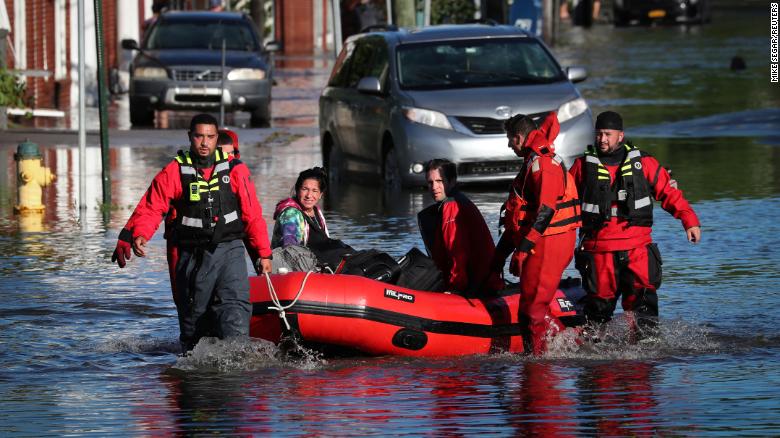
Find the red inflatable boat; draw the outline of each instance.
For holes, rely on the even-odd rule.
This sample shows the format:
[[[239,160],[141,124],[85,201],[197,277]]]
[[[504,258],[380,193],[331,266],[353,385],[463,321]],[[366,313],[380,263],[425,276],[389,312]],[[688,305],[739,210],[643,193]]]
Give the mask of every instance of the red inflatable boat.
[[[448,356],[523,351],[521,331],[517,316],[520,294],[508,292],[489,298],[467,298],[459,295],[406,289],[359,276],[295,272],[267,276],[250,277],[251,299],[253,310],[250,329],[250,336],[278,342],[288,327],[306,343],[342,347],[371,355]],[[570,300],[560,289],[550,304],[551,313],[566,326],[577,325],[582,322]]]

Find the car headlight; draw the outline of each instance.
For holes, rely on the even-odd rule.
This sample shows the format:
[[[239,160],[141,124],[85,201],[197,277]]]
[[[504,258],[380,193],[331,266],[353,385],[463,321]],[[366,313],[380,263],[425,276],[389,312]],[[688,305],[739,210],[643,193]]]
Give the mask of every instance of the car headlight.
[[[238,68],[230,71],[227,75],[227,80],[261,80],[265,78],[265,71],[261,69]]]
[[[168,75],[165,69],[158,67],[139,67],[134,70],[134,77],[138,78],[149,79],[167,79]]]
[[[562,123],[571,119],[585,112],[588,108],[586,101],[582,98],[578,98],[565,103],[559,107],[558,112],[558,121]]]
[[[452,130],[453,128],[446,116],[442,113],[435,111],[424,109],[410,107],[406,107],[402,109],[402,111],[405,117],[410,121],[438,128]]]

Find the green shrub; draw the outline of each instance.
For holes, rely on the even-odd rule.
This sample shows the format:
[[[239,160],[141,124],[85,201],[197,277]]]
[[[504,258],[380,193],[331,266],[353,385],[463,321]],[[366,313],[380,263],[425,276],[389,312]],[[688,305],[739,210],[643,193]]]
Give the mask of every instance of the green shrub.
[[[461,24],[474,19],[474,15],[476,10],[473,0],[432,0],[431,11],[431,24]]]
[[[22,108],[26,106],[24,98],[26,90],[26,86],[25,82],[19,82],[17,76],[5,69],[0,69],[0,106]]]

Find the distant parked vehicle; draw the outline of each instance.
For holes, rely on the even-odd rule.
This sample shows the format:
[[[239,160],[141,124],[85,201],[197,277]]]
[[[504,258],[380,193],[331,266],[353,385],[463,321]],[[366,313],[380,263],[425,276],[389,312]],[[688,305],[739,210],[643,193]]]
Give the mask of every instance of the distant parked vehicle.
[[[709,0],[613,0],[613,21],[616,26],[623,26],[631,24],[648,24],[654,22],[679,23],[703,23],[711,21],[711,13]]]
[[[339,55],[319,102],[319,125],[324,163],[335,180],[347,171],[381,175],[385,186],[424,185],[423,162],[438,157],[448,158],[458,165],[459,181],[466,183],[512,180],[522,164],[510,149],[503,128],[503,121],[514,114],[523,113],[539,119],[551,111],[557,111],[562,126],[555,148],[569,162],[593,141],[592,116],[588,105],[572,83],[587,79],[586,70],[578,67],[563,69],[540,40],[517,27],[474,24],[437,26],[411,30],[391,28],[349,37]]]
[[[266,58],[267,53],[278,49],[277,43],[270,43],[263,48],[252,20],[246,14],[219,12],[173,12],[162,14],[148,30],[140,47],[135,40],[122,40],[122,48],[140,51],[130,65],[130,119],[133,126],[149,126],[153,124],[155,109],[218,111],[222,101],[227,111],[241,110],[251,112],[251,125],[264,126],[270,122],[271,82],[272,69]],[[225,47],[224,76],[222,69],[222,56],[223,40]],[[222,88],[224,78],[224,94]]]

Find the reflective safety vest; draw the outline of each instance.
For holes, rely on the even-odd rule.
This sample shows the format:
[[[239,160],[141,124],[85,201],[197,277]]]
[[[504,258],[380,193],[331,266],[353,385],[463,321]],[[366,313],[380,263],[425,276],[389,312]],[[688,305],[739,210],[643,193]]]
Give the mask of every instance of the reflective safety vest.
[[[174,202],[178,214],[173,223],[172,240],[175,244],[183,246],[198,246],[215,244],[244,238],[244,226],[238,210],[238,202],[230,183],[230,172],[233,166],[241,162],[236,159],[229,162],[226,155],[217,147],[215,165],[210,180],[206,181],[193,165],[189,152],[179,151],[175,159],[179,164],[182,192],[182,197]]]
[[[631,225],[640,226],[651,226],[653,222],[653,197],[650,190],[651,186],[644,174],[641,160],[643,153],[635,146],[624,143],[627,153],[616,174],[616,183],[612,184],[609,171],[604,164],[600,161],[594,148],[589,146],[585,154],[585,161],[583,169],[582,211],[583,225],[584,231],[592,231],[599,228],[612,217],[619,217],[627,219]]]
[[[546,228],[537,231],[544,236],[563,233],[581,227],[580,204],[575,183],[572,176],[566,169],[561,158],[557,155],[552,154],[552,163],[561,167],[564,179],[564,194],[558,197],[554,212],[550,218]],[[517,236],[523,229],[527,229],[535,225],[528,217],[529,207],[528,199],[523,198],[522,193],[525,186],[525,182],[530,173],[539,169],[538,155],[531,153],[527,165],[523,166],[524,177],[522,186],[519,191],[513,186],[505,206],[506,211],[504,221],[505,230],[513,236]]]

